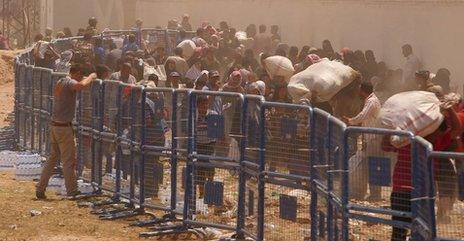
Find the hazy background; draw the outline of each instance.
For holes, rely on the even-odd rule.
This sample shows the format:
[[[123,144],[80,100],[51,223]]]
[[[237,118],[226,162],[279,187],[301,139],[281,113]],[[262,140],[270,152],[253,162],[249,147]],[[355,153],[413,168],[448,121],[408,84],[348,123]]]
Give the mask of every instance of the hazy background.
[[[433,1],[399,0],[395,1],[377,0],[266,0],[138,0],[134,10],[130,9],[124,14],[123,9],[128,9],[126,0],[54,0],[53,27],[60,28],[70,25],[75,33],[77,27],[86,25],[86,18],[95,15],[99,18],[102,27],[124,28],[136,18],[143,18],[146,27],[153,27],[157,25],[166,26],[169,19],[178,18],[185,12],[191,15],[191,24],[195,27],[206,20],[215,25],[224,20],[238,29],[242,29],[251,23],[268,25],[275,24],[280,26],[283,41],[291,45],[307,45],[320,47],[323,39],[330,39],[336,51],[346,46],[352,49],[374,50],[378,61],[385,61],[391,68],[400,68],[404,60],[401,54],[401,46],[409,42],[413,47],[416,55],[421,59],[425,69],[435,72],[438,68],[445,67],[451,71],[453,84],[461,90],[464,82],[464,69],[461,65],[464,52],[462,48],[464,41],[464,1],[445,0]]]

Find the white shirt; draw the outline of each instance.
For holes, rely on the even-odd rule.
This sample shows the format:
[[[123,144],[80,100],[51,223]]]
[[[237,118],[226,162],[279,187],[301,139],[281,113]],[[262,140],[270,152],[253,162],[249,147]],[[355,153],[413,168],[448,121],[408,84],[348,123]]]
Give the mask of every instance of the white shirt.
[[[373,93],[367,97],[365,101],[364,106],[361,112],[356,116],[350,119],[349,122],[350,125],[356,125],[360,124],[364,127],[375,127],[376,125],[377,117],[379,113],[381,108],[381,104],[379,100],[376,95]]]
[[[420,68],[420,64],[419,60],[415,55],[411,54],[410,55],[406,57],[406,59],[403,70],[403,80],[402,84],[404,88],[410,87],[415,85],[415,74]]]

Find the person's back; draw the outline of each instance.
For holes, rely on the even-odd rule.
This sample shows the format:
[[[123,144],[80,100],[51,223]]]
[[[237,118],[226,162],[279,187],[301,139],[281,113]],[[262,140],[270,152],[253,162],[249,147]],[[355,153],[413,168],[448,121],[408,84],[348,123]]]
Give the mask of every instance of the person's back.
[[[420,62],[419,60],[413,53],[412,47],[408,44],[407,44],[402,47],[402,51],[404,58],[405,56],[405,61],[403,69],[403,79],[400,87],[404,90],[411,90],[415,89],[416,85],[415,80],[415,74],[420,68]]]
[[[256,56],[262,52],[269,51],[271,46],[271,37],[270,35],[266,33],[266,26],[264,25],[260,25],[259,28],[259,34],[257,34],[254,38],[254,52]]]

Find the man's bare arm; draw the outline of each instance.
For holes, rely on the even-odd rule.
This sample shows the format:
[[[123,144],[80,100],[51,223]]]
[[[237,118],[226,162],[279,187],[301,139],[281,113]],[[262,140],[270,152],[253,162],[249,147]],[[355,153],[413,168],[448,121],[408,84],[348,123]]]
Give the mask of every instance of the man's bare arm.
[[[98,78],[97,77],[96,73],[93,73],[89,75],[89,76],[85,78],[81,81],[74,85],[74,90],[76,91],[80,91],[84,89],[91,84],[91,82]]]

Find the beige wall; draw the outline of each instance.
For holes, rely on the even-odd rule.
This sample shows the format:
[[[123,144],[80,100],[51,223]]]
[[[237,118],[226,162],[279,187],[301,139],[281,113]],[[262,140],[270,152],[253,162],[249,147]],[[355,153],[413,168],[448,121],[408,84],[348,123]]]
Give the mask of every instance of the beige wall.
[[[114,29],[124,28],[125,15],[122,1],[130,1],[128,0],[47,0],[49,1],[53,1],[53,27],[54,29],[61,30],[65,27],[70,27],[75,35],[78,28],[84,28],[87,26],[88,18],[94,16],[98,18],[99,24],[99,30],[102,30],[107,27]]]
[[[454,81],[462,85],[464,78],[463,58],[464,28],[460,25],[464,24],[464,1],[447,0],[427,1],[398,0],[394,1],[374,0],[369,1],[355,0],[255,0],[139,0],[137,8],[138,16],[144,19],[146,25],[166,25],[168,19],[178,18],[184,13],[190,13],[192,25],[198,25],[202,20],[207,20],[216,25],[222,20],[226,20],[237,28],[243,28],[250,23],[261,24],[276,24],[280,26],[283,39],[288,43],[300,46],[306,44],[319,47],[323,39],[330,39],[337,50],[348,45],[353,49],[374,49],[378,60],[383,60],[395,68],[401,66],[403,61],[400,47],[405,43],[411,43],[418,57],[423,61],[424,67],[434,72],[441,67],[446,67],[450,69]]]

